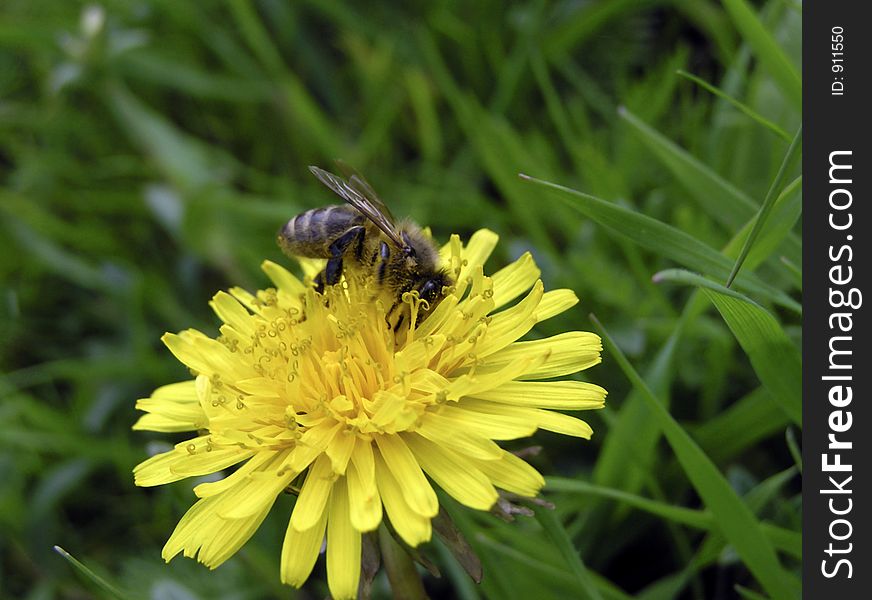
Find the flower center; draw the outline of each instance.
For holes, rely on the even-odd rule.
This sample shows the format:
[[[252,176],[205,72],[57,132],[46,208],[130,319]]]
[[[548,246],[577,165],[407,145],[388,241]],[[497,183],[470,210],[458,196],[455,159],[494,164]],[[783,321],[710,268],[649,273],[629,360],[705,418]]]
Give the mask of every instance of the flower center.
[[[305,319],[286,333],[295,337],[301,335],[312,340],[311,347],[297,359],[292,385],[286,399],[296,415],[296,421],[305,426],[319,425],[331,421],[343,424],[346,430],[358,433],[394,432],[412,427],[425,409],[424,394],[411,386],[414,371],[428,367],[423,363],[398,366],[395,361],[395,350],[413,337],[413,325],[421,302],[415,294],[405,294],[402,301],[411,316],[403,330],[393,332],[384,318],[393,305],[386,310],[387,301],[394,302],[367,279],[352,274],[342,284],[326,289],[323,296],[307,290],[304,302]]]

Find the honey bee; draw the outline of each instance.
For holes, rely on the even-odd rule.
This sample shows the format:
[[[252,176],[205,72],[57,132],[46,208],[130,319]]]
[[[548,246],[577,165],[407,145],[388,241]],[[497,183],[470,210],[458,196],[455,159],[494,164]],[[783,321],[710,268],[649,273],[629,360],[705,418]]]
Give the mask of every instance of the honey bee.
[[[426,317],[444,296],[444,289],[453,284],[451,277],[439,264],[438,250],[428,235],[416,224],[408,220],[396,222],[388,209],[365,180],[354,173],[347,180],[314,166],[309,166],[310,171],[326,186],[347,203],[308,210],[289,220],[279,232],[277,238],[278,244],[286,255],[327,259],[326,268],[315,277],[316,291],[323,292],[325,286],[338,284],[344,267],[356,268],[373,275],[374,280],[393,302],[385,316],[388,323],[396,331],[405,318],[403,297],[408,292],[416,292],[426,303],[419,307],[419,321]]]

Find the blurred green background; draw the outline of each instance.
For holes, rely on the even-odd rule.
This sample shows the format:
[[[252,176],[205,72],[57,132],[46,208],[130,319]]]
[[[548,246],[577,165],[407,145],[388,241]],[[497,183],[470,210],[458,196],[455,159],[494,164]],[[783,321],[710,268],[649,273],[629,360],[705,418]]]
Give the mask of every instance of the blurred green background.
[[[437,542],[425,548],[443,575],[424,578],[430,596],[450,598],[785,598],[798,592],[801,510],[796,420],[800,292],[799,181],[792,163],[768,194],[799,124],[800,6],[787,0],[748,5],[744,0],[628,0],[508,3],[424,2],[115,0],[96,4],[42,0],[5,0],[0,8],[0,567],[0,597],[85,599],[106,594],[51,549],[59,544],[116,586],[143,598],[321,598],[327,594],[321,562],[301,593],[279,584],[279,554],[292,499],[281,498],[263,527],[237,556],[213,573],[188,558],[164,566],[159,550],[193,499],[189,480],[157,489],[135,489],[130,469],[143,458],[180,440],[169,435],[131,432],[134,400],[189,374],[158,341],[163,332],[195,327],[214,335],[218,326],[206,303],[219,288],[267,286],[258,266],[264,258],[286,263],[273,242],[278,227],[299,211],[337,201],[305,169],[340,157],[363,172],[396,213],[430,226],[438,240],[488,226],[502,237],[490,271],[530,250],[541,267],[546,288],[571,287],[583,300],[578,307],[537,327],[533,336],[594,327],[587,313],[594,312],[670,414],[659,414],[610,352],[585,376],[610,390],[607,410],[584,414],[596,431],[591,443],[541,432],[531,441],[545,448],[532,462],[551,479],[544,495],[557,506],[554,520],[520,517],[514,524],[448,505],[485,564],[485,581],[475,586]],[[713,291],[701,293],[681,281],[652,282],[652,274],[680,266],[723,282],[766,196],[775,201],[736,284],[757,305]],[[602,200],[552,191],[517,177],[519,171],[573,188]],[[390,597],[383,574],[376,582],[375,597]]]

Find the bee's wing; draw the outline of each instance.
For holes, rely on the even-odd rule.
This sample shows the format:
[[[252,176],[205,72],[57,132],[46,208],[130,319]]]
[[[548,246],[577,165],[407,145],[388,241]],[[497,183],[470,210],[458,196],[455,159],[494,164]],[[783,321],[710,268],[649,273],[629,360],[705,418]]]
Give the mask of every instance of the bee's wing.
[[[400,234],[396,227],[392,218],[384,205],[373,192],[370,198],[359,190],[354,185],[327,171],[315,166],[309,166],[310,171],[324,184],[341,198],[358,210],[374,223],[399,249],[405,246]],[[360,177],[351,176],[357,186],[363,181]],[[364,190],[368,189],[371,193],[372,189],[364,182]]]
[[[335,162],[340,171],[345,177],[348,184],[370,202],[373,206],[384,214],[390,222],[394,223],[396,220],[389,209],[378,196],[371,186],[359,172],[348,164],[338,158]]]

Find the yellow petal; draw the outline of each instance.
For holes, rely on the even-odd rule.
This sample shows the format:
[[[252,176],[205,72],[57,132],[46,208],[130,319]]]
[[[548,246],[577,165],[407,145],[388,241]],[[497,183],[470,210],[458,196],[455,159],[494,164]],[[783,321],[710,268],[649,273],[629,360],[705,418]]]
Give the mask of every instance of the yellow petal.
[[[529,371],[546,362],[548,355],[547,350],[539,355],[533,354],[519,357],[499,370],[482,373],[476,369],[471,373],[464,374],[451,381],[445,391],[447,399],[452,400],[458,399],[464,396],[471,396],[506,383],[515,379],[520,375]]]
[[[532,497],[536,496],[545,483],[543,477],[530,465],[510,452],[505,452],[502,459],[494,461],[482,461],[471,459],[472,463],[498,487],[508,491],[525,496]]]
[[[437,331],[441,331],[449,319],[455,314],[455,310],[460,301],[458,297],[454,295],[449,295],[441,302],[437,306],[429,316],[415,329],[415,339],[421,339],[431,335]]]
[[[253,377],[257,374],[248,362],[239,360],[228,348],[221,343],[208,337],[196,330],[187,330],[177,334],[166,333],[161,339],[177,359],[197,372],[207,375],[219,374],[223,377],[235,380]]]
[[[197,430],[205,426],[206,422],[205,416],[202,422],[182,422],[174,418],[170,418],[160,414],[152,413],[140,416],[131,428],[134,430],[142,430],[160,432],[184,432]],[[142,408],[139,404],[136,408]]]
[[[499,237],[495,232],[487,229],[480,229],[473,234],[463,249],[462,254],[462,258],[465,264],[460,276],[462,278],[470,273],[478,267],[483,266],[497,244]]]
[[[547,410],[522,406],[516,406],[471,398],[464,398],[458,406],[462,409],[478,413],[483,418],[504,419],[517,422],[527,422],[533,424],[539,428],[558,433],[589,439],[593,431],[587,423],[571,416]]]
[[[251,312],[253,313],[257,313],[257,304],[256,297],[246,290],[236,286],[229,289],[229,293]]]
[[[204,475],[216,472],[252,457],[253,451],[234,446],[225,448],[212,448],[209,436],[200,436],[177,445],[173,450],[156,455],[142,462],[134,468],[135,483],[139,486],[148,487],[173,482],[192,476]]]
[[[594,384],[577,381],[568,380],[564,381],[536,382],[526,382],[512,381],[486,391],[475,394],[475,398],[506,404],[538,408],[578,410],[596,409],[604,407],[606,393],[605,389]]]
[[[367,477],[353,459],[344,475],[348,486],[348,497],[350,505],[349,509],[352,526],[358,531],[372,531],[378,527],[382,518],[381,497],[378,492],[378,487],[375,483],[375,471],[370,472]],[[369,454],[372,456],[372,449]]]
[[[202,483],[196,486],[193,491],[198,498],[206,498],[220,494],[242,483],[253,472],[270,463],[275,458],[275,454],[270,452],[258,452],[231,474],[218,481]]]
[[[213,569],[220,565],[238,551],[258,529],[272,507],[272,500],[258,512],[245,518],[223,520],[223,527],[213,536],[205,540],[198,555],[198,560]]]
[[[229,325],[236,331],[245,336],[249,336],[255,331],[255,322],[251,314],[239,301],[229,294],[220,290],[211,300],[210,305],[218,317],[225,323]]]
[[[483,320],[493,307],[493,300],[479,295],[464,300],[454,312],[438,330],[445,340],[452,339],[455,340],[448,344],[443,343],[436,368],[439,372],[447,372],[460,362],[466,361],[478,351],[479,338],[484,329]],[[424,323],[427,325],[429,319]]]
[[[293,471],[279,469],[290,450],[274,453],[273,459],[257,470],[253,472],[230,491],[226,492],[227,499],[218,510],[221,516],[227,518],[246,518],[260,511],[265,506],[271,506],[278,495],[282,493],[296,476]]]
[[[247,394],[264,397],[281,397],[284,387],[284,382],[265,377],[256,377],[248,379],[240,380],[235,383],[235,387]]]
[[[312,570],[319,554],[323,542],[327,520],[327,510],[322,510],[315,524],[304,531],[298,531],[290,522],[287,528],[282,548],[281,567],[281,582],[300,588],[304,584]]]
[[[289,463],[289,468],[299,473],[306,469],[315,459],[325,451],[327,447],[337,434],[341,428],[341,424],[337,424],[333,427],[321,426],[315,426],[311,427],[304,432],[292,454]]]
[[[413,454],[398,435],[376,435],[375,439],[382,458],[402,490],[403,496],[411,509],[423,516],[433,518],[438,512],[438,500],[434,491],[424,475]]]
[[[304,276],[310,279],[314,279],[325,267],[327,261],[323,259],[317,259],[305,257],[295,257],[295,259],[298,263]]]
[[[537,309],[543,297],[544,289],[541,280],[537,280],[529,294],[519,303],[492,316],[492,321],[488,326],[483,337],[476,346],[475,353],[479,358],[483,358],[502,349],[528,332],[537,322]]]
[[[210,525],[214,527],[220,526],[220,518],[211,509],[211,505],[215,505],[213,500],[205,499],[197,502],[189,509],[178,523],[162,550],[162,557],[167,563],[179,553],[183,551],[185,556],[194,558],[201,544],[198,540],[198,536],[208,529]]]
[[[300,494],[294,507],[291,519],[291,525],[299,531],[304,531],[316,525],[324,513],[327,502],[334,481],[329,458],[322,454],[315,461],[310,468]]]
[[[552,290],[544,294],[535,314],[536,319],[541,322],[565,311],[578,303],[578,299],[576,295],[572,290],[566,289]]]
[[[343,429],[336,434],[331,442],[326,449],[326,454],[330,459],[333,472],[340,475],[344,474],[348,463],[355,446],[356,437],[353,432]]]
[[[415,547],[422,543],[430,540],[432,532],[430,518],[423,516],[411,509],[404,497],[402,489],[379,453],[375,453],[375,470],[377,483],[385,509],[392,525],[398,534],[408,545]]]
[[[363,532],[375,530],[382,520],[382,508],[381,499],[375,478],[374,462],[370,442],[358,440],[357,446],[346,471],[346,480],[348,489],[350,518],[352,526],[358,531]],[[368,450],[360,449],[364,443]]]
[[[374,454],[371,441],[360,439],[356,442],[354,451],[351,459],[354,464],[362,482],[367,485],[375,485],[375,469]]]
[[[518,379],[542,379],[562,376],[584,370],[601,362],[602,343],[598,335],[588,332],[569,332],[538,340],[516,342],[489,356],[477,365],[476,371],[480,373],[488,373],[502,368],[513,361],[530,354],[549,353],[545,362],[519,376]]]
[[[540,428],[557,433],[588,439],[592,436],[593,431],[589,424],[584,421],[568,415],[547,410],[540,410],[536,409],[534,418]]]
[[[218,500],[214,498],[201,499],[190,508],[180,521],[161,552],[164,560],[168,562],[181,551],[188,558],[196,558],[210,568],[216,568],[239,549],[257,529],[271,508],[271,504],[258,513],[243,519],[222,519],[215,510]]]
[[[149,398],[137,400],[136,408],[150,413],[140,417],[132,429],[168,432],[191,431],[205,427],[208,421],[207,417],[201,408],[198,400],[194,380],[162,386],[156,389]]]
[[[352,525],[349,515],[349,501],[345,482],[340,479],[334,487],[330,499],[327,533],[327,568],[328,584],[332,597],[337,600],[355,599],[357,595],[361,564],[361,534]]]
[[[496,272],[492,277],[494,307],[498,308],[513,300],[521,294],[531,288],[541,273],[530,253],[526,252],[519,259]]]
[[[509,440],[527,437],[533,434],[538,428],[536,424],[528,419],[514,415],[503,415],[496,411],[481,412],[475,409],[454,405],[443,405],[439,411],[440,417],[450,426],[452,430],[467,431],[476,435],[495,440]]]
[[[296,277],[285,268],[271,261],[267,260],[262,263],[261,268],[273,282],[279,290],[293,296],[298,296],[306,291],[306,286]]]
[[[481,229],[474,233],[465,247],[460,250],[460,258],[462,262],[449,274],[455,279],[456,297],[461,298],[471,282],[471,276],[477,268],[482,267],[498,242],[498,235],[489,230]],[[457,251],[456,245],[459,245],[459,239],[452,235],[452,240],[440,252],[443,263],[448,263],[452,253]]]
[[[452,421],[435,412],[428,412],[423,416],[420,426],[414,431],[434,443],[463,455],[467,455],[486,460],[499,458],[502,454],[503,450],[491,440],[476,433],[456,427]]]
[[[398,430],[404,430],[411,426],[418,418],[418,413],[414,411],[405,395],[379,390],[374,395],[371,421],[376,426],[391,434]]]
[[[428,475],[444,490],[462,504],[478,510],[489,510],[498,498],[498,494],[489,480],[484,474],[463,457],[418,435],[412,434],[403,437]]]

